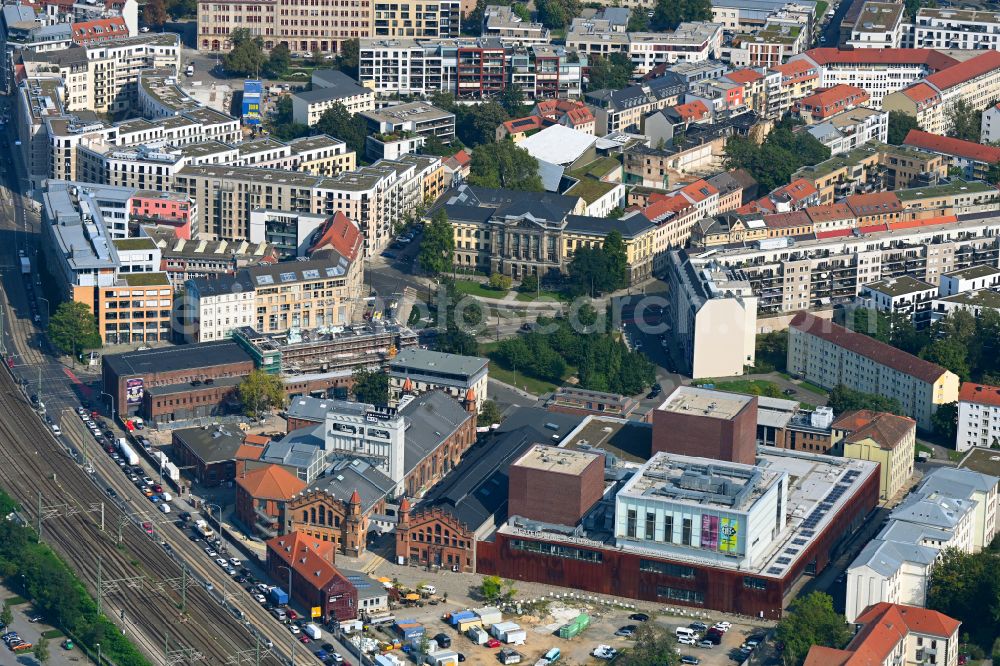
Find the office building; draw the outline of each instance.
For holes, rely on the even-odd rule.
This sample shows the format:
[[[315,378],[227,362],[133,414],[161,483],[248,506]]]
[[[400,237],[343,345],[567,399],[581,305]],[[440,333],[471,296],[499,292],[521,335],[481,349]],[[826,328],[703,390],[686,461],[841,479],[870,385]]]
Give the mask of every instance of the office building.
[[[681,385],[660,405],[651,412],[653,427],[652,451],[670,453],[752,465],[756,459],[757,397]]]
[[[857,49],[877,49],[898,48],[903,45],[904,27],[904,9],[901,4],[886,2],[876,2],[869,0],[863,4],[852,29],[850,39],[846,42],[846,46]]]
[[[1000,162],[1000,148],[923,131],[918,129],[908,131],[904,145],[926,152],[942,155],[950,162],[950,166],[961,170],[966,179],[987,179],[992,167]]]
[[[416,348],[411,348],[402,351],[388,362],[389,385],[389,405],[397,406],[407,394],[421,394],[428,391],[441,390],[457,400],[473,400],[478,413],[487,397],[488,369],[488,359],[478,357],[457,355]]]
[[[932,427],[931,416],[940,405],[958,401],[959,377],[942,367],[901,351],[866,335],[852,331],[801,311],[792,319],[789,330],[787,367],[789,372],[830,390],[841,385],[854,390],[898,399],[905,414],[916,421],[918,428],[929,431]]]
[[[805,130],[831,151],[831,156],[837,156],[854,150],[870,142],[886,143],[888,136],[888,113],[861,106],[852,110],[844,111],[810,126]]]
[[[742,375],[746,368],[754,365],[757,310],[758,298],[749,282],[739,272],[723,268],[691,255],[686,250],[670,250],[667,256],[668,279],[671,286],[670,292],[673,332],[672,339],[679,353],[674,356],[694,378]]]

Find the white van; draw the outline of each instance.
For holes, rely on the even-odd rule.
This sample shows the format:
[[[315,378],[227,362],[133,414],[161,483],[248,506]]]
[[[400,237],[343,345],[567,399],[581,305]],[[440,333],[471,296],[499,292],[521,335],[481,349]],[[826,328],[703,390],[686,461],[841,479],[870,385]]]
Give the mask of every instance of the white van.
[[[688,627],[679,627],[675,629],[675,634],[678,639],[682,639],[694,640],[698,638],[698,634],[695,630]]]
[[[166,503],[161,503],[159,506],[162,513],[167,514],[169,514],[171,511],[170,505]]]

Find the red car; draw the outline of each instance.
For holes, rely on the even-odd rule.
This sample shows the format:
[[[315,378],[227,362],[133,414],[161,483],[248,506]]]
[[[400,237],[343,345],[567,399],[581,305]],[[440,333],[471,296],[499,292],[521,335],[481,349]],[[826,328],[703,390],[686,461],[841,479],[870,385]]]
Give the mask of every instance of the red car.
[[[163,488],[160,484],[155,484],[153,487],[154,492],[157,493],[161,493],[163,492]]]
[[[292,620],[298,619],[299,616],[297,614],[293,609],[289,608],[286,613],[288,618]]]
[[[492,649],[500,647],[502,643],[498,639],[494,638],[490,638],[485,644],[486,647]]]
[[[299,639],[300,643],[307,644],[311,642],[311,640],[308,635],[302,634]]]
[[[153,530],[152,523],[150,522],[144,522],[142,526],[145,530],[147,534],[153,534]]]

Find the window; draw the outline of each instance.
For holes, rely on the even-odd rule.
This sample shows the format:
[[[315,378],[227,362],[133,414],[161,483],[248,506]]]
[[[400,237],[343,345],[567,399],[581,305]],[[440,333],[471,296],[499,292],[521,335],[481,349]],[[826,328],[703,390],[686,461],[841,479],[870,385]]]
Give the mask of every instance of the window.
[[[767,588],[767,584],[766,580],[754,577],[746,576],[743,580],[743,584],[744,588],[759,590],[764,590]]]
[[[695,576],[695,568],[688,566],[652,560],[640,559],[640,571],[650,572],[680,578],[693,579]]]
[[[667,514],[664,518],[664,541],[671,543],[673,542],[673,515]]]
[[[627,519],[626,536],[630,538],[636,538],[637,520],[637,513],[635,509],[629,509],[627,512]]]
[[[655,538],[656,522],[656,517],[655,513],[647,512],[645,522],[645,539],[652,540]]]
[[[682,589],[665,586],[657,586],[657,596],[668,599],[687,603],[700,604],[704,604],[704,594],[698,591]]]
[[[535,541],[527,541],[516,539],[511,542],[512,549],[528,552],[533,552],[548,555],[597,563],[603,562],[603,556],[602,552],[583,549],[574,547]]]
[[[690,546],[692,538],[692,518],[684,518],[682,524],[682,544]]]

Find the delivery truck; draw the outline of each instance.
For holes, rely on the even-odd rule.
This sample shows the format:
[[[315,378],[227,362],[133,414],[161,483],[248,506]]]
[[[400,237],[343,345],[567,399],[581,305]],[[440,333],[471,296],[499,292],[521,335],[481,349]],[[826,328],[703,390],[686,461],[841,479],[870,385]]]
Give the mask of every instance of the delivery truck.
[[[193,528],[199,535],[205,539],[210,539],[215,533],[205,520],[199,518],[195,523]]]
[[[163,475],[176,483],[179,481],[179,471],[178,467],[174,464],[168,461],[163,464],[162,471]]]
[[[131,466],[139,465],[139,457],[135,452],[128,444],[125,438],[118,438],[118,451],[124,461]]]
[[[321,629],[314,623],[308,623],[302,627],[303,632],[307,635],[314,641],[318,641],[321,639],[322,635]]]
[[[287,605],[289,598],[287,593],[279,587],[272,587],[268,593],[268,599],[274,604],[280,606]]]

